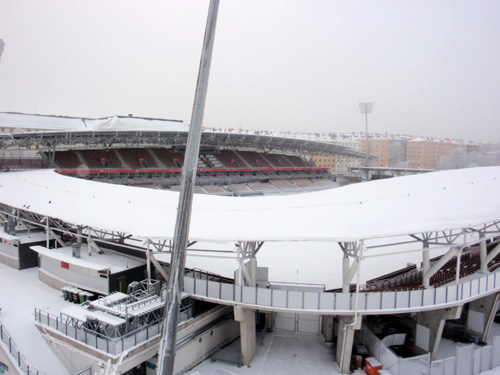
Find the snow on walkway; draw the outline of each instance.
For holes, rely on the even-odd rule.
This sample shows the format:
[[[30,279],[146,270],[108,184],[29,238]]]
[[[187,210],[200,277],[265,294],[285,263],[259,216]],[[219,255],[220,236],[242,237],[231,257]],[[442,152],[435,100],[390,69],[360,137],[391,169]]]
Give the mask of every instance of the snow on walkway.
[[[34,324],[34,307],[39,308],[58,316],[59,311],[71,304],[64,301],[59,292],[38,280],[38,268],[32,268],[19,271],[0,263],[0,305],[2,309],[0,320],[14,341],[29,365],[48,375],[65,375],[69,373],[45,341]]]

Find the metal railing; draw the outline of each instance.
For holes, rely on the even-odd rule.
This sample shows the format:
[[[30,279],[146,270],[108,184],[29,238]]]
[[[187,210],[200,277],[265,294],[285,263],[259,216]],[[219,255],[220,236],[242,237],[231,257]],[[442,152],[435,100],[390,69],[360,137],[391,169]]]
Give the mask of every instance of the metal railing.
[[[17,365],[25,374],[30,375],[44,375],[46,374],[38,370],[34,367],[28,364],[26,360],[19,350],[18,350],[17,346],[12,338],[3,325],[0,321],[0,337],[1,341],[5,344],[12,358]]]
[[[100,350],[112,355],[117,355],[126,350],[154,339],[160,337],[162,332],[163,316],[150,323],[118,337],[110,337],[77,324],[72,320],[64,320],[57,316],[36,308],[35,309],[35,320],[44,326],[54,329],[72,339],[81,342],[98,350]],[[192,304],[181,306],[179,322],[182,323],[192,318]]]
[[[472,279],[444,286],[419,290],[360,293],[358,297],[353,293],[335,293],[311,291],[296,291],[265,288],[259,288],[230,284],[187,276],[185,277],[184,290],[195,298],[199,296],[216,302],[220,301],[226,304],[239,305],[245,305],[265,310],[312,313],[353,314],[356,304],[356,298],[358,298],[357,309],[365,314],[391,313],[429,310],[459,305],[482,297],[500,290],[500,272],[476,277]]]
[[[72,375],[92,375],[92,366],[90,366],[77,372]]]
[[[63,321],[60,317],[41,310],[35,307],[35,320],[41,324],[56,330],[68,337],[92,347],[112,355],[118,355],[124,351],[160,336],[162,332],[163,317],[120,337],[112,338],[88,329],[84,327],[79,327],[71,322],[67,321]]]

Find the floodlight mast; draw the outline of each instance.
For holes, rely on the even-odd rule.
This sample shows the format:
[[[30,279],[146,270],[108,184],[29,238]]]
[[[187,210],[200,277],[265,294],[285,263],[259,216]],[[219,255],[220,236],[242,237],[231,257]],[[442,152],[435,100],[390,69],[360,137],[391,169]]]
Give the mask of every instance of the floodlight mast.
[[[366,139],[365,150],[365,167],[368,168],[369,143],[367,114],[372,112],[373,104],[374,103],[359,103],[360,112],[365,114],[365,128],[366,126],[365,135]],[[366,171],[366,179],[368,182],[369,173],[367,168]]]
[[[215,33],[216,22],[219,4],[219,0],[211,0],[209,8],[200,64],[197,84],[190,127],[188,135],[187,145],[181,179],[181,187],[173,241],[173,250],[171,259],[164,321],[158,355],[156,375],[172,375],[174,370],[174,364],[179,312],[184,280],[184,271],[188,241],[193,195],[200,144],[203,119]]]

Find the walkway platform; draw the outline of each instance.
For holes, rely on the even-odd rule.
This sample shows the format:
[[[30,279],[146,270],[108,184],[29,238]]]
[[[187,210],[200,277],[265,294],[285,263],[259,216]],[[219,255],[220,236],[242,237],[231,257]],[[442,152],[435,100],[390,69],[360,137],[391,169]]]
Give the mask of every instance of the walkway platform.
[[[304,374],[327,375],[341,374],[336,363],[332,344],[325,342],[322,336],[310,334],[295,334],[283,331],[274,331],[257,338],[257,354],[250,367],[244,366],[239,368],[234,364],[217,361],[213,362],[207,360],[186,374],[193,375],[232,375],[241,374],[252,375],[256,374],[263,375],[300,375]],[[240,341],[238,340],[228,348],[237,351],[240,347]],[[352,374],[366,374],[361,370],[357,370]]]

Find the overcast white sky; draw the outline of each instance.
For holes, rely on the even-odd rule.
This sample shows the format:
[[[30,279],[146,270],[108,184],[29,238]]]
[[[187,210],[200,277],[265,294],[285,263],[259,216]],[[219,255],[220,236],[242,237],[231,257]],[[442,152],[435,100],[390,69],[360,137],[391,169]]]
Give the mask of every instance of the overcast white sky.
[[[213,127],[314,132],[359,132],[365,129],[364,116],[359,111],[358,102],[374,102],[373,113],[369,115],[369,131],[456,138],[478,141],[500,142],[500,0],[442,0],[436,1],[368,0],[364,1],[314,0],[221,0],[204,125]],[[132,114],[139,116],[179,119],[189,123],[209,0],[43,0],[0,0],[0,38],[6,44],[0,62],[0,111],[95,117]]]

